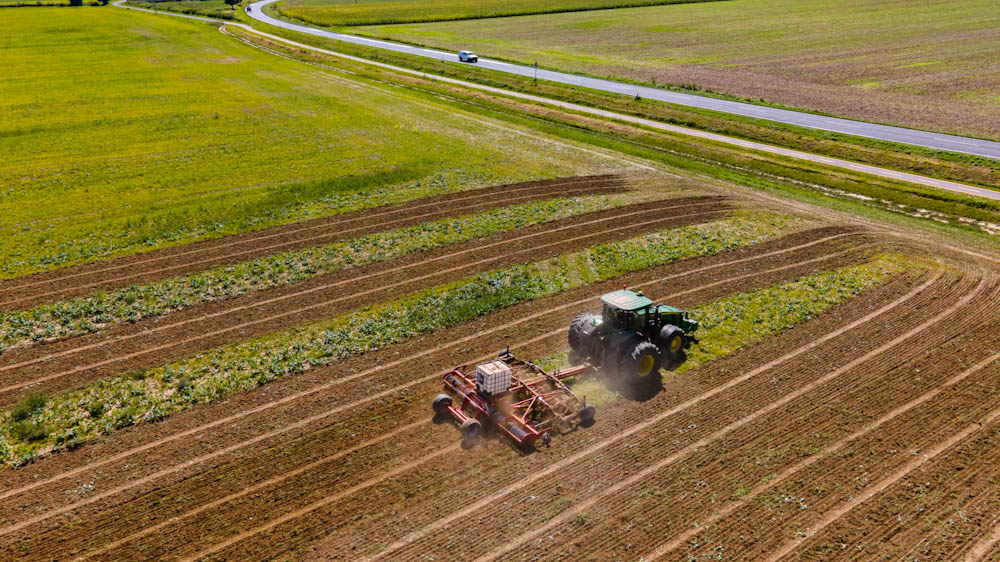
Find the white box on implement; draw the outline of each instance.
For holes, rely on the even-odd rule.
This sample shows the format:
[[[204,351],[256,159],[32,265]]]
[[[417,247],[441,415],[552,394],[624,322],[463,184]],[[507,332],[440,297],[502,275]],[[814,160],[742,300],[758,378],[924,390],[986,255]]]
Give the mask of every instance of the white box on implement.
[[[478,365],[476,369],[476,379],[477,391],[486,394],[498,394],[508,391],[510,387],[512,370],[508,364],[501,360],[497,360]]]

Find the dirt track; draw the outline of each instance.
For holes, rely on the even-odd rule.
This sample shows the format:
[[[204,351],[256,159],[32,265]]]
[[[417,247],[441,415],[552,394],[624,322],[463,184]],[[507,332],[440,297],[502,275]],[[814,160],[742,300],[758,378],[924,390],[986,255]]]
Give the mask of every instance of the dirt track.
[[[453,425],[432,423],[427,400],[440,389],[440,374],[457,364],[476,363],[508,343],[519,356],[538,357],[565,349],[565,327],[579,310],[595,307],[599,295],[624,283],[683,308],[857,261],[885,248],[909,248],[865,230],[824,226],[738,251],[671,264],[514,306],[461,325],[297,375],[149,424],[128,428],[105,440],[5,473],[0,494],[0,549],[15,556],[43,559],[83,556],[101,559],[313,557],[327,559],[548,559],[670,559],[722,556],[826,559],[836,556],[936,558],[997,551],[999,495],[996,443],[1000,430],[1000,321],[992,305],[1000,296],[996,271],[943,254],[943,268],[913,271],[749,348],[665,381],[663,390],[646,401],[621,400],[599,409],[596,425],[558,436],[551,447],[525,456],[499,440],[462,451]],[[317,319],[499,266],[529,261],[654,229],[718,217],[727,200],[688,198],[610,210],[520,230],[169,315],[161,319],[5,355],[0,378],[8,388],[43,377],[56,389]],[[7,388],[1,399],[11,401],[21,389]]]
[[[264,229],[237,236],[231,236],[37,274],[0,283],[0,312],[27,308],[94,292],[165,279],[264,256],[328,243],[451,216],[471,213],[544,199],[619,192],[624,190],[625,182],[617,176],[593,176],[530,182],[472,190],[444,195]]]

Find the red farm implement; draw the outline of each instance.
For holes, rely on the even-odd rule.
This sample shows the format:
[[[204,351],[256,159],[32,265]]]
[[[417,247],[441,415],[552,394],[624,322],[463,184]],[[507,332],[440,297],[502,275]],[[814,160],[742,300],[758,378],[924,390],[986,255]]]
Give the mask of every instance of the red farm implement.
[[[436,415],[443,418],[450,416],[460,425],[462,436],[468,443],[478,438],[484,426],[492,426],[525,449],[530,448],[537,442],[548,444],[553,433],[567,430],[580,423],[588,424],[593,420],[595,409],[573,393],[562,380],[580,375],[592,367],[588,365],[573,367],[550,374],[536,364],[518,359],[508,352],[504,352],[496,360],[473,367],[460,367],[446,374],[444,380],[446,388],[452,394],[440,394],[433,400],[433,408]]]

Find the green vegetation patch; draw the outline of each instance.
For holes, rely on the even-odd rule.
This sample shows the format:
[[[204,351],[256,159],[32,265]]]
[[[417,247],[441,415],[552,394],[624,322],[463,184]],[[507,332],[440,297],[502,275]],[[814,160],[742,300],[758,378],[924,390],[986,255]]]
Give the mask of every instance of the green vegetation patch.
[[[41,306],[27,310],[0,314],[0,351],[34,341],[48,341],[98,331],[116,323],[135,322],[208,302],[226,299],[261,290],[295,283],[350,267],[358,267],[497,233],[613,207],[637,199],[635,194],[624,195],[565,198],[529,203],[466,216],[450,218],[306,249],[292,251],[150,284],[132,286]]]
[[[630,166],[496,120],[475,116],[443,99],[309,66],[252,48],[203,23],[120,9],[83,9],[20,8],[5,10],[0,21],[0,116],[0,279],[100,258],[121,255],[439,193],[527,180],[619,171]]]
[[[689,350],[687,361],[675,371],[680,373],[729,354],[803,321],[808,320],[835,305],[885,282],[891,277],[927,264],[918,264],[913,259],[894,254],[882,254],[863,264],[848,266],[755,291],[736,295],[692,309],[691,315],[701,323],[698,333],[699,344]]]
[[[150,370],[97,381],[89,386],[51,398],[24,421],[43,429],[44,438],[22,439],[9,411],[0,416],[0,453],[4,462],[21,464],[41,453],[85,442],[135,423],[158,420],[199,403],[213,402],[238,391],[254,388],[290,374],[382,348],[430,331],[455,325],[521,302],[631,272],[694,256],[706,255],[748,246],[800,227],[802,220],[763,211],[739,211],[723,220],[658,232],[472,278],[465,281],[423,291],[394,302],[366,308],[331,319],[236,344]]]
[[[705,2],[719,0],[481,0],[474,2],[462,0],[286,0],[273,8],[282,15],[327,27],[442,21],[489,18],[522,15],[609,9],[626,7]]]

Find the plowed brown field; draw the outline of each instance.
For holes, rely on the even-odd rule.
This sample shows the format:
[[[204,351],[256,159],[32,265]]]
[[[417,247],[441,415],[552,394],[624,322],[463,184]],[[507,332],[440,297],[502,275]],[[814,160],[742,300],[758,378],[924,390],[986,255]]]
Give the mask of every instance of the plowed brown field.
[[[653,268],[524,303],[376,351],[317,368],[151,423],[129,427],[108,438],[4,472],[0,494],[0,546],[5,558],[190,559],[284,558],[439,560],[770,558],[937,558],[997,554],[1000,459],[1000,320],[994,305],[1000,295],[996,262],[986,255],[980,261],[869,228],[813,225],[803,231],[743,249]],[[643,401],[617,400],[598,409],[597,424],[557,436],[552,445],[527,455],[494,438],[468,450],[461,448],[454,425],[433,423],[428,405],[448,369],[488,358],[508,343],[517,356],[540,357],[564,350],[568,322],[603,294],[624,284],[684,308],[860,261],[883,249],[933,256],[939,266],[910,272],[738,352],[665,380],[663,390]],[[723,197],[686,197],[586,214],[198,307],[91,335],[11,350],[0,358],[0,402],[9,405],[30,388],[54,392],[387,300],[474,274],[661,229],[718,218],[737,203]],[[466,192],[27,278],[0,286],[1,305],[15,308],[142,280],[159,279],[266,254],[469,211],[541,197],[624,188],[621,178],[578,179]]]

